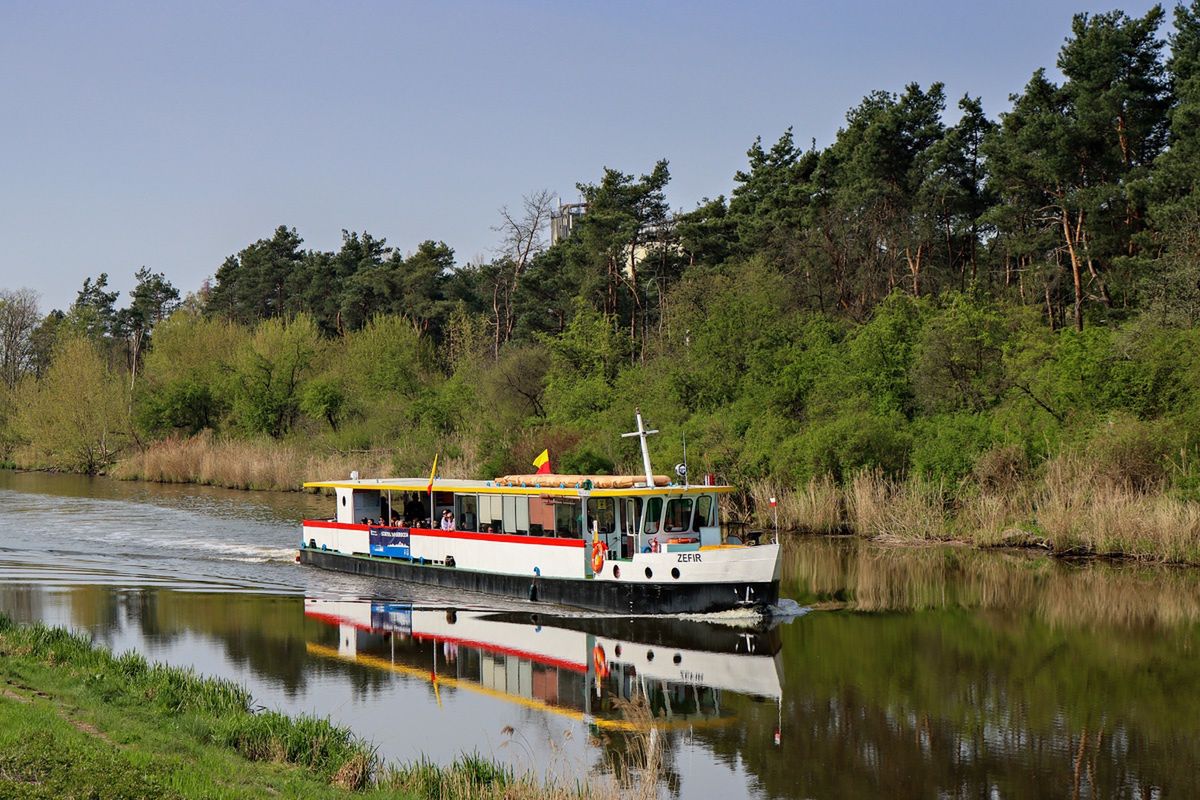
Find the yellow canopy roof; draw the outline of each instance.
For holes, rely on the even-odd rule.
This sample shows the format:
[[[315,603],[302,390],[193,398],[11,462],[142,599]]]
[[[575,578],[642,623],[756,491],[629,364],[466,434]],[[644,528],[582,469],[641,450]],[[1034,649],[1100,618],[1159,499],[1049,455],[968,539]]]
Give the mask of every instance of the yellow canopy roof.
[[[644,476],[543,475],[511,475],[489,481],[438,478],[433,481],[433,491],[464,493],[561,496],[578,497],[583,489],[584,481],[592,480],[592,488],[588,493],[592,497],[719,493],[729,493],[735,490],[730,486],[714,486],[670,484],[665,476],[655,476],[657,487],[646,487]],[[430,484],[428,478],[410,477],[305,482],[304,488],[341,488],[403,492],[427,492]]]

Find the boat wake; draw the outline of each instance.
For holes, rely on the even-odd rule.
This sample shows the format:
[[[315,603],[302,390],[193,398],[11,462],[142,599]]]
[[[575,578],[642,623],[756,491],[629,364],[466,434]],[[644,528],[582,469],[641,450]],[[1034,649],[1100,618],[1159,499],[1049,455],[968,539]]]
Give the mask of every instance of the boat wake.
[[[786,621],[805,615],[811,611],[811,607],[802,606],[795,600],[788,598],[781,598],[777,605],[772,605],[769,609],[769,615],[773,620]]]

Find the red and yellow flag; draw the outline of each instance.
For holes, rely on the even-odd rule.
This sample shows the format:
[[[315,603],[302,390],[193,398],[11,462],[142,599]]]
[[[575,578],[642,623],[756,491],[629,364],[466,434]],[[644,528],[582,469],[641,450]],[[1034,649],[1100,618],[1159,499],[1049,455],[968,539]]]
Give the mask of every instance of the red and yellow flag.
[[[437,471],[438,454],[435,454],[427,488],[427,493],[432,493],[433,489],[433,486]]]
[[[548,449],[546,449],[534,459],[533,464],[537,469],[536,474],[550,474],[552,470],[549,457]]]

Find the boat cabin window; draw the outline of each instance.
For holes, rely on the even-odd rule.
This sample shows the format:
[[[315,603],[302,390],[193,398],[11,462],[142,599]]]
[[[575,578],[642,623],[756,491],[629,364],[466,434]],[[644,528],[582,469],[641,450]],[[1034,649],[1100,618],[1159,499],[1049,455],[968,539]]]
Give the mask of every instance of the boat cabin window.
[[[555,505],[555,530],[560,537],[581,538],[580,526],[580,512],[581,508],[579,500],[558,500]]]
[[[457,522],[457,529],[465,531],[474,531],[479,530],[478,495],[455,495],[455,515]]]
[[[711,527],[716,525],[716,504],[712,495],[701,495],[697,501],[695,526],[697,530],[701,527]]]
[[[529,497],[514,495],[503,495],[502,502],[503,533],[529,534]]]
[[[492,532],[499,533],[503,531],[503,507],[501,495],[482,494],[477,496],[477,514],[479,530],[486,531],[490,527]]]
[[[590,498],[588,502],[588,531],[590,535],[592,522],[595,521],[598,525],[599,534],[611,534],[616,528],[616,503],[614,498]]]
[[[353,492],[352,505],[353,510],[351,518],[354,523],[365,524],[368,519],[377,523],[381,515],[381,492],[377,490],[361,490],[357,489]]]
[[[634,536],[638,533],[638,527],[640,523],[642,510],[642,498],[625,498],[624,503],[622,521],[623,532],[627,535]]]
[[[678,532],[689,531],[691,527],[692,508],[693,502],[691,498],[673,498],[667,502],[664,526],[665,532]]]
[[[663,505],[663,498],[659,497],[652,497],[647,499],[646,504],[646,510],[644,528],[644,532],[648,534],[653,534],[658,533],[661,520]]]

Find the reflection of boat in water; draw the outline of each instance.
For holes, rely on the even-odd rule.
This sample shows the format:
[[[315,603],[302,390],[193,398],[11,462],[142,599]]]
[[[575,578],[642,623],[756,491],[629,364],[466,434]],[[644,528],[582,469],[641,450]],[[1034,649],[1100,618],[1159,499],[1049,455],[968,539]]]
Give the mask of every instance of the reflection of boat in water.
[[[646,699],[655,727],[719,724],[733,720],[722,708],[721,693],[730,692],[778,702],[781,695],[778,658],[780,642],[777,632],[734,628],[687,620],[556,617],[536,614],[422,609],[399,603],[307,599],[305,615],[330,624],[325,635],[307,643],[310,655],[332,658],[429,682],[437,692],[444,687],[473,691],[609,729],[628,730],[642,725],[624,716],[623,701]]]

